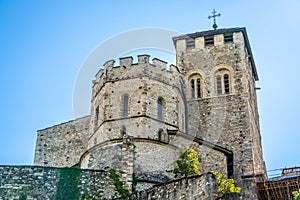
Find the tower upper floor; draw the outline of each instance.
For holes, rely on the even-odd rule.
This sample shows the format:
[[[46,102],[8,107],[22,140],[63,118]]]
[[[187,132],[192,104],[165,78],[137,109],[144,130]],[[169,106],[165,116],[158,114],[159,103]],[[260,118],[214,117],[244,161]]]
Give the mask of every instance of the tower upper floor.
[[[227,29],[221,29],[199,32],[177,36],[173,38],[173,40],[176,50],[176,63],[181,73],[185,74],[185,79],[189,86],[188,92],[187,93],[188,99],[194,99],[206,97],[213,97],[221,95],[233,94],[249,92],[254,94],[255,82],[259,80],[248,37],[245,28],[229,28]]]
[[[166,62],[157,58],[153,58],[151,63],[149,55],[138,55],[138,63],[133,63],[133,57],[120,58],[119,65],[115,65],[115,60],[110,60],[104,63],[104,68],[97,73],[93,88],[91,104],[91,116],[89,145],[92,146],[101,142],[117,138],[122,138],[123,135],[127,134],[134,137],[155,139],[167,141],[166,129],[177,129],[184,130],[185,126],[184,103],[184,89],[185,85],[183,77],[176,66],[172,65],[168,66]]]

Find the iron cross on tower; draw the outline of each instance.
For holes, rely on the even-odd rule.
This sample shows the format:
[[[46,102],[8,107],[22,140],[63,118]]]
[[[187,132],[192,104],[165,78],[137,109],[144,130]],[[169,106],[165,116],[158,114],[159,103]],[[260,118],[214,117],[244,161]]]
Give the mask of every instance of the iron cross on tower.
[[[220,13],[216,14],[218,13],[214,10],[216,9],[213,9],[212,14],[211,16],[208,16],[208,20],[209,19],[213,18],[214,22],[213,26],[211,26],[215,29],[213,30],[216,30],[218,26],[217,27],[216,21],[216,17],[220,17],[222,15]]]

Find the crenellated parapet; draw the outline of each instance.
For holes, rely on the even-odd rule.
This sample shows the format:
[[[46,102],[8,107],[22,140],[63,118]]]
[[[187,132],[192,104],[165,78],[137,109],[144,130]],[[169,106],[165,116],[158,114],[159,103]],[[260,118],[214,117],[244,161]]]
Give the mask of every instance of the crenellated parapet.
[[[95,77],[97,78],[93,82],[93,99],[104,85],[108,82],[112,82],[121,80],[139,78],[143,77],[147,77],[161,81],[171,85],[178,86],[179,81],[180,77],[180,73],[176,65],[168,65],[167,62],[157,58],[153,58],[151,63],[150,60],[150,55],[145,54],[141,55],[138,55],[138,62],[136,63],[133,62],[133,56],[119,58],[119,65],[115,65],[115,60],[108,60],[103,64],[103,68],[99,70]]]

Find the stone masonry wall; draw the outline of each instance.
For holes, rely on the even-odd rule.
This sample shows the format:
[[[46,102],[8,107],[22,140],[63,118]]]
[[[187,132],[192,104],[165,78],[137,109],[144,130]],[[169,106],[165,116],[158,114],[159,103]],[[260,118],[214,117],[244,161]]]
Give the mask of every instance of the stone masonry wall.
[[[134,161],[134,151],[135,151],[133,143],[129,137],[125,137],[122,139],[115,140],[113,141],[109,141],[103,144],[98,145],[87,151],[82,157],[79,164],[80,168],[87,169],[95,169],[99,170],[114,169],[118,170],[121,176],[120,180],[125,182],[128,186],[129,190],[131,190],[133,169]]]
[[[34,165],[45,166],[61,167],[72,166],[78,163],[81,155],[86,151],[87,147],[88,132],[89,128],[90,116],[85,117],[81,118],[64,123],[57,125],[38,131],[34,160]]]
[[[186,179],[182,179],[176,180],[166,183],[157,185],[152,188],[133,194],[128,197],[115,199],[118,200],[154,200],[152,199],[159,200],[180,200],[178,199],[187,200],[211,200],[215,199],[213,194],[217,191],[216,188],[216,182],[215,177],[211,174],[205,174],[193,177]]]
[[[247,111],[247,105],[243,97],[239,97],[234,95],[228,95],[215,98],[209,98],[197,101],[189,102],[190,111],[189,115],[190,115],[189,125],[190,129],[196,132],[198,137],[199,137],[219,145],[234,152],[234,177],[238,185],[242,186],[241,176],[244,168],[252,165],[252,143],[249,124],[249,117]]]
[[[179,37],[176,38],[177,65],[181,71],[185,74],[185,80],[189,83],[190,78],[196,74],[201,78],[201,84],[202,98],[194,99],[191,98],[191,86],[188,85],[187,89],[189,132],[191,134],[212,142],[232,151],[234,160],[234,177],[238,185],[242,188],[243,198],[248,199],[257,199],[255,192],[254,177],[258,175],[262,176],[265,172],[265,167],[263,161],[259,125],[259,120],[256,99],[255,83],[258,79],[245,29],[240,28],[230,29],[202,32]],[[228,82],[229,94],[224,93],[224,82],[221,81],[223,93],[218,95],[216,76],[224,72],[228,75]],[[195,48],[187,48],[186,43],[187,39],[195,39]],[[231,42],[225,42],[225,32],[233,34]],[[208,36],[212,38],[214,44],[206,44]],[[247,176],[247,180],[243,177]]]
[[[184,99],[180,82],[181,75],[174,67],[168,68],[165,62],[155,58],[151,64],[148,55],[140,55],[138,63],[132,63],[132,57],[126,58],[120,58],[120,66],[114,66],[114,61],[107,61],[104,65],[104,69],[99,71],[94,82],[91,110],[90,135],[89,140],[89,148],[104,141],[122,137],[122,130],[126,127],[126,134],[134,137],[155,139],[159,131],[162,130],[166,132],[167,129],[178,129],[183,130],[185,125],[184,104]],[[162,118],[158,119],[157,112],[158,108],[157,103],[157,99],[162,99]],[[124,96],[128,96],[128,114],[124,116],[124,109],[123,100]]]
[[[86,170],[70,168],[37,167],[35,166],[0,166],[0,200],[32,199],[37,200],[69,199],[76,196],[76,191],[79,199],[101,199],[105,198],[109,199],[116,195],[113,183],[108,171],[90,170]]]

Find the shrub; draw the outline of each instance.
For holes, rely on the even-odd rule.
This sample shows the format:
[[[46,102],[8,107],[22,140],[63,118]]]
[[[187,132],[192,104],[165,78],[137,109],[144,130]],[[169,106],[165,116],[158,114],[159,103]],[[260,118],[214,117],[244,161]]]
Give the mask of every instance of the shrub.
[[[298,191],[294,191],[292,192],[293,196],[293,200],[300,200],[300,188]]]
[[[193,149],[188,149],[180,155],[180,159],[176,161],[177,165],[172,171],[175,175],[175,177],[186,177],[200,174],[200,172],[198,168],[198,157],[197,152]]]
[[[229,179],[228,180],[226,174],[223,174],[219,172],[212,171],[212,172],[216,177],[217,178],[218,190],[219,192],[225,194],[234,193],[238,193],[242,190],[241,189],[240,187],[236,187],[234,183],[234,179],[231,178]]]

